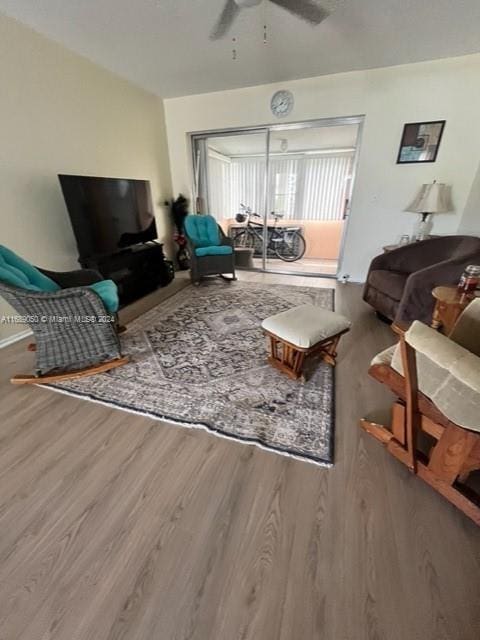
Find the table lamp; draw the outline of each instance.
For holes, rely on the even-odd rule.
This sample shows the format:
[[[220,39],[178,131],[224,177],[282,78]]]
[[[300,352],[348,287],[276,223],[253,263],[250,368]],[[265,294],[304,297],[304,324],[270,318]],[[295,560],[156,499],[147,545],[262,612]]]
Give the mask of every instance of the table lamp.
[[[428,224],[427,219],[430,214],[445,213],[453,211],[453,206],[451,198],[451,187],[445,184],[434,181],[433,183],[423,184],[415,198],[404,210],[408,212],[420,213],[422,218],[418,226],[417,239],[422,241],[427,236]]]

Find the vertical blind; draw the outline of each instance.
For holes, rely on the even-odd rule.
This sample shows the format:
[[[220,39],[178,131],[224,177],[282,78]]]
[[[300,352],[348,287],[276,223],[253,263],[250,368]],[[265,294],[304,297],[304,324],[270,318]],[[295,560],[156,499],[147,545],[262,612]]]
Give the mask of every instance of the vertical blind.
[[[303,166],[303,187],[302,191],[303,199],[301,203],[302,219],[315,220],[339,220],[343,217],[352,162],[352,155],[339,155],[310,158],[305,160]]]
[[[315,156],[290,156],[270,157],[269,207],[277,213],[282,213],[285,219],[308,220],[342,220],[348,190],[353,158],[353,153]],[[261,158],[231,158],[210,152],[208,159],[208,182],[210,211],[219,219],[232,218],[239,210],[240,202],[250,207],[256,212],[263,212],[264,200],[265,160]]]
[[[209,153],[208,160],[208,189],[210,212],[218,219],[233,218],[240,209],[240,204],[251,207],[254,212],[262,212],[264,207],[265,193],[265,160],[257,158],[233,160],[215,153]]]

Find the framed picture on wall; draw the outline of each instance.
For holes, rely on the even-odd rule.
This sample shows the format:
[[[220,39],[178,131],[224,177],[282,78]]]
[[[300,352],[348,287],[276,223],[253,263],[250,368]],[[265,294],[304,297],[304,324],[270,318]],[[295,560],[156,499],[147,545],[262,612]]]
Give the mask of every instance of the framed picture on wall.
[[[397,159],[397,164],[414,163],[422,163],[435,162],[446,121],[443,120],[417,123],[408,123],[404,125],[403,133]]]

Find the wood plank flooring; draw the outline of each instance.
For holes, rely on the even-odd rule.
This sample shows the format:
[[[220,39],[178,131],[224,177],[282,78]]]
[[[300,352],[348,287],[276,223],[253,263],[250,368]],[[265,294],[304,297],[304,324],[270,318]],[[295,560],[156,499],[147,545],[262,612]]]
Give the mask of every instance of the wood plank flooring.
[[[361,301],[361,288],[353,284],[337,286],[336,308],[354,320],[352,331],[342,339],[336,375],[336,465],[328,470],[192,430],[133,415],[35,387],[13,387],[7,382],[10,374],[28,371],[32,358],[22,342],[0,351],[0,640],[476,640],[480,639],[480,530],[390,456],[357,426],[358,418],[388,407],[389,394],[365,374],[371,356],[394,341],[390,332]],[[241,272],[240,278],[313,286],[333,286],[332,281]]]
[[[296,273],[301,275],[307,273],[313,274],[336,275],[339,261],[327,259],[303,258],[293,263],[274,258],[268,258],[267,263],[268,269],[285,274],[292,273]],[[262,258],[254,258],[253,261],[255,268],[262,268]]]

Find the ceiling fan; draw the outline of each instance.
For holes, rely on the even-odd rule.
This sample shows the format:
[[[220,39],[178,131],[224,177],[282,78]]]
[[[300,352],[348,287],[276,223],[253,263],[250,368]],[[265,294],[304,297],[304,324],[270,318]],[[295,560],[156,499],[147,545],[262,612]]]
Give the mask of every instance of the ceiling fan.
[[[313,25],[318,25],[331,14],[326,8],[323,8],[311,0],[267,0],[288,11],[294,15],[308,22]],[[249,8],[259,5],[264,0],[226,0],[224,7],[210,35],[210,39],[215,40],[222,38],[228,31],[231,27],[237,15],[242,8]]]

